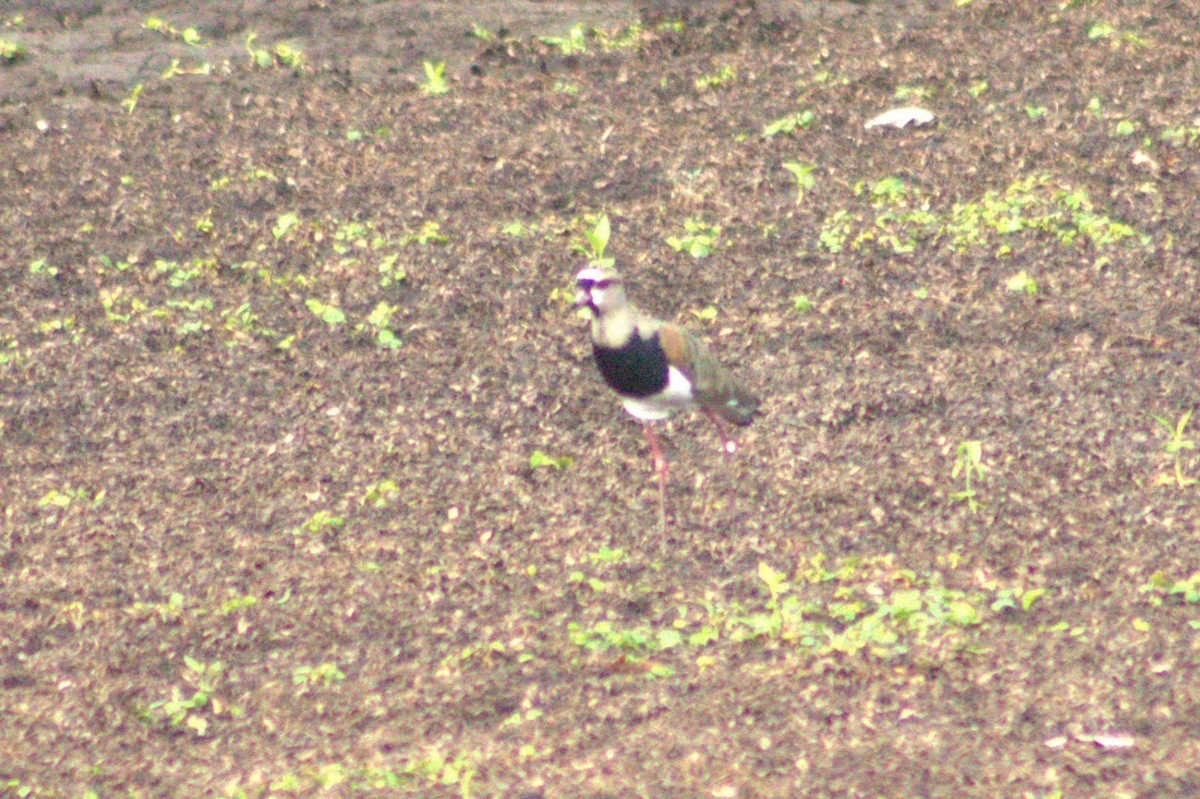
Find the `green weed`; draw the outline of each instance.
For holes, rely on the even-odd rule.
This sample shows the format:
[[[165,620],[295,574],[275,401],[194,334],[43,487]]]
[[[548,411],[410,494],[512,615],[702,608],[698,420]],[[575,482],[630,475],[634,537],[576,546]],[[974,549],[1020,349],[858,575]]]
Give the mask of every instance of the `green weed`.
[[[334,662],[325,662],[314,666],[299,666],[293,669],[292,676],[293,685],[308,686],[321,685],[326,687],[336,682],[342,682],[346,676]]]
[[[588,258],[589,265],[600,268],[611,268],[616,260],[606,256],[605,251],[610,239],[611,229],[607,215],[602,213],[598,217],[589,215],[585,220],[585,227],[583,231],[584,242],[572,244],[572,249],[582,253]]]
[[[587,32],[583,25],[574,25],[565,36],[539,36],[538,38],[542,43],[558,48],[563,56],[587,52]]]
[[[729,65],[722,65],[713,73],[706,74],[699,76],[694,79],[694,85],[697,91],[704,91],[719,86],[734,82],[737,77],[737,72],[735,68]]]
[[[206,665],[186,655],[184,661],[185,668],[182,676],[185,683],[191,691],[190,695],[178,687],[172,687],[170,699],[152,702],[147,708],[147,717],[151,720],[188,731],[199,737],[207,735],[210,722],[209,716],[220,713],[223,707],[212,699],[218,682],[224,674],[224,666],[219,660]],[[231,713],[237,715],[237,708],[230,708]]]
[[[1195,449],[1195,442],[1189,438],[1185,438],[1185,430],[1193,410],[1189,409],[1183,413],[1177,421],[1172,423],[1168,417],[1152,416],[1162,430],[1166,433],[1168,439],[1163,445],[1166,452],[1172,457],[1174,469],[1172,474],[1160,474],[1155,482],[1160,485],[1175,483],[1178,488],[1183,488],[1200,482],[1197,478],[1184,475],[1184,453]]]
[[[812,125],[816,118],[815,112],[807,109],[803,109],[773,120],[765,124],[762,133],[763,138],[771,138],[781,133],[789,134],[798,129],[803,129]]]
[[[252,32],[247,35],[244,46],[251,59],[251,65],[262,70],[280,66],[297,70],[303,63],[303,55],[301,50],[285,43],[278,43],[270,48],[256,46],[257,34]]]
[[[552,457],[540,450],[535,450],[530,457],[530,468],[533,469],[550,467],[559,470],[570,467],[573,463],[573,459],[569,456]]]
[[[1035,280],[1027,275],[1025,271],[1021,270],[1006,281],[1006,287],[1009,291],[1022,292],[1032,295],[1037,293],[1037,284]]]
[[[1146,583],[1139,587],[1139,593],[1144,594],[1151,605],[1157,606],[1169,603],[1178,604],[1200,604],[1200,571],[1187,578],[1180,580],[1170,578],[1161,571],[1157,571],[1150,576]]]
[[[447,93],[450,89],[444,77],[445,61],[434,62],[423,61],[423,69],[426,80],[418,85],[422,92],[429,95],[438,95]]]
[[[804,197],[805,191],[815,185],[815,179],[811,173],[816,167],[812,164],[790,161],[782,163],[782,167],[790,172],[793,176],[796,182],[797,194],[795,201],[795,205],[800,205]]]
[[[373,332],[373,338],[379,346],[389,349],[397,349],[402,343],[391,328],[393,314],[398,310],[398,306],[390,304],[384,301],[380,301],[363,322],[357,325],[355,329],[358,332]]]
[[[681,236],[669,236],[665,239],[667,244],[676,252],[685,251],[694,258],[703,258],[710,254],[716,246],[721,229],[720,225],[710,225],[699,219],[688,219],[684,221],[685,233]]]
[[[977,513],[982,503],[976,499],[977,493],[973,487],[973,481],[982,480],[983,470],[981,463],[982,455],[982,442],[977,440],[971,440],[960,443],[956,449],[956,458],[951,477],[956,480],[961,474],[964,481],[964,487],[961,491],[950,492],[949,497],[953,500],[966,502],[971,513]]]

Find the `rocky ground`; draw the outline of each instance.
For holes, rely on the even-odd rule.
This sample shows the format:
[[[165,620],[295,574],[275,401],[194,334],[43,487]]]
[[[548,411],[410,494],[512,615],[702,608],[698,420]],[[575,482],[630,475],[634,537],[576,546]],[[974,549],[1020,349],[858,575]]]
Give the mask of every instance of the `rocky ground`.
[[[0,227],[0,786],[11,796],[983,797],[1194,796],[1200,793],[1200,527],[1190,413],[1197,403],[1200,99],[1194,5],[1084,2],[758,5],[490,3],[286,2],[30,4],[0,20]],[[732,459],[699,414],[668,424],[670,521],[664,537],[642,436],[597,377],[570,285],[600,215],[612,222],[609,247],[643,306],[698,332],[766,401]],[[910,106],[935,114],[925,126],[864,127],[876,114]]]

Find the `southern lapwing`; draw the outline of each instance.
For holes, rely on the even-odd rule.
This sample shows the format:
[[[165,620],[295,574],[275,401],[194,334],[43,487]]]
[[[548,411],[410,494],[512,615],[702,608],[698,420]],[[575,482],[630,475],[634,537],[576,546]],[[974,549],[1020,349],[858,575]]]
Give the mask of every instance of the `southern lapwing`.
[[[733,454],[737,444],[727,435],[722,420],[741,426],[749,425],[760,403],[711,353],[703,342],[680,326],[645,315],[628,301],[620,273],[609,267],[588,266],[579,272],[575,281],[580,291],[575,304],[591,311],[591,335],[595,360],[606,383],[619,395],[626,410],[642,423],[660,488],[660,526],[665,529],[666,461],[653,424],[679,410],[697,405],[716,426],[726,453]]]

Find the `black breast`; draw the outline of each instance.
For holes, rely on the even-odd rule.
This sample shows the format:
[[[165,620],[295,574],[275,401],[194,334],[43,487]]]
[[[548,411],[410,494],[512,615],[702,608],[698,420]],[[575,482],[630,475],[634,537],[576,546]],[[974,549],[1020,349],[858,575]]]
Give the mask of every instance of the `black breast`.
[[[619,348],[606,348],[593,344],[594,356],[600,371],[608,385],[620,394],[633,397],[646,397],[662,391],[668,383],[668,363],[657,333],[645,340],[635,331],[628,343]]]

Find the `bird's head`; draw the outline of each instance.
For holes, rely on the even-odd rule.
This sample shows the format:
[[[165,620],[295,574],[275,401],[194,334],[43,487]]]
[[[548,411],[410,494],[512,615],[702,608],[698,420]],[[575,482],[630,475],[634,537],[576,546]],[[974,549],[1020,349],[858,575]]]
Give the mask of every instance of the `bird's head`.
[[[575,280],[579,291],[574,304],[591,310],[594,316],[600,316],[610,309],[624,304],[625,298],[622,278],[615,269],[590,266],[581,270]]]

